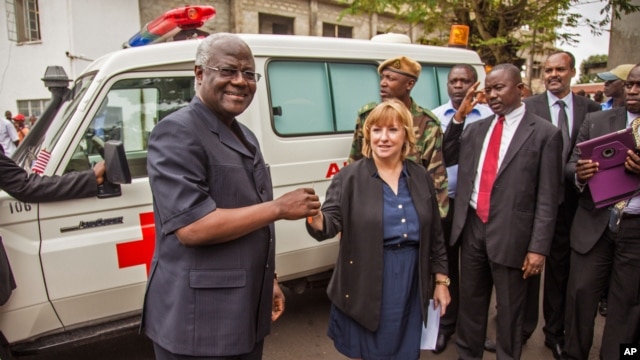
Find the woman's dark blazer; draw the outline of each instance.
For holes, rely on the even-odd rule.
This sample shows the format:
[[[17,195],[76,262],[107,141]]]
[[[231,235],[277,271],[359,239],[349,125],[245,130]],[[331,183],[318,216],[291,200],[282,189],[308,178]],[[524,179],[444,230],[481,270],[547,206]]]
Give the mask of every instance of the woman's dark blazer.
[[[327,290],[328,295],[334,305],[370,331],[374,331],[378,328],[380,315],[383,273],[383,184],[380,178],[375,176],[377,169],[372,159],[364,158],[344,168],[334,176],[326,195],[326,199],[322,207],[324,218],[324,232],[315,231],[307,224],[308,233],[318,240],[325,240],[342,232],[339,254],[332,277]],[[419,266],[419,279],[423,316],[425,322],[432,286],[432,274],[437,273],[448,274],[447,258],[439,213],[432,178],[422,166],[410,161],[405,161],[408,173],[408,188],[420,221]]]

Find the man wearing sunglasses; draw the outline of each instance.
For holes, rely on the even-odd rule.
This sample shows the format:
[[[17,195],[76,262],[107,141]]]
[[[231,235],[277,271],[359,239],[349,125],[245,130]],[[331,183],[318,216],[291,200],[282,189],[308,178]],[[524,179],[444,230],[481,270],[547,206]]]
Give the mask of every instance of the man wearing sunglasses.
[[[610,284],[608,299],[609,305],[600,352],[600,359],[620,359],[620,344],[640,343],[638,328],[640,317],[640,195],[635,196],[612,207],[595,208],[588,182],[598,170],[598,163],[588,159],[580,159],[579,151],[575,150],[565,168],[565,174],[575,178],[575,184],[580,193],[579,205],[572,225],[570,238],[571,250],[571,265],[568,283],[565,325],[565,357],[573,359],[587,359],[592,345],[594,330],[594,320],[601,292],[606,284]],[[625,93],[625,106],[606,111],[596,112],[587,114],[577,139],[578,143],[629,127],[633,128],[637,146],[639,136],[640,118],[640,64],[633,67],[624,83]],[[625,170],[640,177],[640,156],[636,155],[637,148],[626,152]]]

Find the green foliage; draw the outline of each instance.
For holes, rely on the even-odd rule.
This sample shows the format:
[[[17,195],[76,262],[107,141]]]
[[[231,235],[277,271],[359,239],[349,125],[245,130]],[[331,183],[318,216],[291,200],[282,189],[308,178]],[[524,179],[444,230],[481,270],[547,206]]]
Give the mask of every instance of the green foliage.
[[[526,50],[539,54],[545,53],[544,44],[554,44],[556,40],[566,44],[577,44],[577,33],[569,31],[560,32],[560,28],[573,29],[580,25],[587,25],[596,36],[611,20],[611,16],[607,15],[601,20],[596,21],[585,18],[578,12],[579,7],[574,6],[585,0],[548,0],[544,1],[526,0],[341,0],[350,7],[345,11],[353,14],[362,13],[394,14],[397,18],[415,25],[421,25],[426,31],[419,41],[423,43],[442,43],[442,37],[433,39],[432,34],[447,33],[452,24],[468,25],[470,29],[469,47],[477,51],[484,62],[491,65],[508,62],[518,66],[522,64],[521,54]],[[602,0],[603,8],[601,14],[611,14],[618,18],[622,13],[626,14],[640,11],[640,6],[631,4],[631,0]]]
[[[608,55],[604,54],[599,55],[591,55],[580,64],[580,74],[579,78],[577,82],[579,84],[594,83],[598,83],[604,81],[595,74],[588,74],[590,68],[594,66],[598,67],[603,64],[606,65],[608,60]]]

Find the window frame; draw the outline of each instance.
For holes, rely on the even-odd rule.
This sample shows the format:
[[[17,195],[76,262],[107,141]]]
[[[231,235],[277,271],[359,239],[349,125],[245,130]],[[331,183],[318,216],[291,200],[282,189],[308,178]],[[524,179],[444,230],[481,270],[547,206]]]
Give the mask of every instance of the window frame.
[[[47,106],[50,99],[20,99],[16,101],[18,112],[22,114],[26,117],[34,116],[39,117]]]
[[[106,81],[99,90],[97,90],[91,98],[92,104],[89,109],[82,114],[82,122],[75,133],[74,140],[68,144],[65,150],[65,156],[61,161],[59,167],[65,170],[64,172],[71,170],[77,170],[78,166],[72,162],[76,161],[79,165],[77,152],[88,148],[87,144],[82,142],[87,140],[87,133],[90,131],[97,116],[103,101],[114,91],[123,90],[129,90],[125,88],[114,89],[118,83],[126,81],[137,81],[141,82],[147,79],[177,79],[182,79],[189,80],[192,84],[181,88],[190,91],[195,97],[195,92],[193,84],[195,80],[192,71],[170,70],[170,71],[130,73],[119,74]],[[127,131],[125,130],[126,126],[123,125],[120,131],[122,131],[121,140],[125,139],[123,142],[125,146],[125,155],[128,160],[131,173],[134,179],[140,179],[147,178],[146,167],[146,160],[148,148],[148,144],[143,144],[143,148],[133,150],[127,149],[126,138]],[[163,113],[161,99],[158,99],[156,111],[158,118],[154,125],[172,112]],[[100,160],[98,155],[93,153],[85,152],[85,154],[89,160],[96,161]],[[138,89],[147,89],[154,88],[154,86],[145,86]],[[118,105],[110,102],[106,109]],[[185,101],[182,107],[188,105],[190,101]],[[137,89],[136,87],[130,87],[131,91]],[[141,106],[139,102],[136,106]],[[152,126],[149,133],[153,130]],[[144,161],[140,160],[144,157]]]
[[[346,38],[353,38],[353,26],[349,26],[331,23],[326,22],[322,22],[322,35],[323,37]],[[332,36],[327,35],[325,31],[330,29],[330,27],[334,28],[332,29],[333,35],[330,35]],[[340,36],[343,31],[347,31],[349,32],[349,36]]]
[[[6,16],[7,21],[8,39],[16,42],[20,44],[25,43],[39,42],[42,40],[39,19],[39,7],[38,0],[5,0]]]
[[[329,64],[341,64],[368,65],[375,66],[376,69],[382,61],[377,61],[371,62],[360,59],[325,59],[303,58],[274,58],[266,61],[264,73],[267,91],[267,99],[270,112],[270,122],[273,133],[279,137],[284,138],[306,137],[334,135],[352,133],[358,113],[354,112],[352,117],[353,121],[353,127],[347,130],[336,130],[325,132],[310,132],[306,133],[302,132],[288,133],[282,131],[276,124],[276,116],[274,113],[274,94],[272,93],[273,77],[268,67],[274,62],[319,63],[324,64],[324,70],[328,69]],[[422,75],[419,80],[417,86],[422,86],[428,78],[431,84],[426,86],[437,86],[437,90],[435,94],[429,95],[429,99],[418,98],[414,88],[412,92],[412,97],[417,104],[428,110],[432,110],[448,101],[447,80],[448,73],[455,64],[437,63],[428,63],[420,62],[423,68]],[[331,102],[331,107],[330,111],[333,117],[332,123],[337,125],[335,100],[333,98],[334,93],[333,84],[329,75],[328,85],[331,87],[328,90]],[[370,102],[379,102],[379,76],[375,92],[377,97]],[[357,105],[361,107],[368,103],[366,102]]]
[[[333,98],[334,92],[329,67],[330,64],[371,66],[375,72],[379,64],[377,61],[372,62],[358,59],[347,59],[283,58],[275,58],[268,60],[265,64],[265,79],[267,90],[268,101],[270,112],[270,122],[273,133],[279,137],[285,138],[344,134],[353,132],[353,127],[343,130],[336,130],[339,122],[336,118],[336,107]],[[325,89],[329,95],[331,106],[328,110],[332,117],[331,122],[334,126],[334,130],[322,132],[296,133],[285,133],[279,130],[276,124],[276,119],[274,113],[274,102],[272,90],[273,77],[270,73],[269,66],[275,62],[286,62],[307,63],[322,64],[329,88]],[[370,100],[372,101],[357,104],[358,108],[365,105],[370,102],[380,102],[378,85],[374,93],[377,97]],[[354,111],[351,117],[354,126],[358,113]],[[377,83],[379,84],[379,77]]]

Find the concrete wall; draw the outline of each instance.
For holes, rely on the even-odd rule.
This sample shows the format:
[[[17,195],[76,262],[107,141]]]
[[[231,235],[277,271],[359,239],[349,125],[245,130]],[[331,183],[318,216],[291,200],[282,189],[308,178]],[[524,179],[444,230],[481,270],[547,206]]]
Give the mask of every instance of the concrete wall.
[[[640,63],[640,25],[640,13],[633,13],[635,14],[622,15],[620,19],[614,19],[612,23],[609,47],[609,53],[607,67],[612,68],[618,65],[627,63],[634,64]],[[635,5],[640,5],[640,0],[632,0],[631,3]]]
[[[210,5],[216,8],[216,16],[204,25],[203,30],[211,32],[259,33],[259,13],[293,18],[293,35],[301,35],[322,36],[323,23],[336,24],[353,28],[353,38],[367,39],[380,32],[393,32],[406,34],[415,40],[421,34],[420,29],[413,29],[408,25],[390,16],[369,15],[365,14],[354,15],[346,14],[340,19],[341,12],[346,8],[336,1],[326,0],[282,0],[278,1],[258,0],[215,0],[199,3]],[[141,23],[144,24],[171,8],[184,6],[184,3],[178,0],[139,0],[140,14]]]

